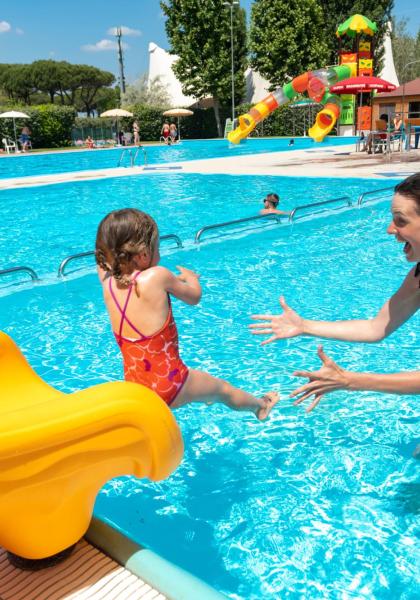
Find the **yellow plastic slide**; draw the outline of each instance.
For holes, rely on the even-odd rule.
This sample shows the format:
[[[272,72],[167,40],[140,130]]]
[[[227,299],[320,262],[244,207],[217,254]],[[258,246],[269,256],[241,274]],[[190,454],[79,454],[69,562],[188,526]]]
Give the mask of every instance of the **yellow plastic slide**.
[[[89,526],[96,496],[100,488],[112,477],[128,474],[158,480],[168,477],[179,464],[183,455],[183,443],[180,431],[170,409],[154,392],[138,384],[125,382],[106,383],[70,394],[64,394],[49,386],[34,372],[10,337],[0,331],[0,544],[8,550],[25,558],[38,559],[53,555],[70,546],[81,538]]]

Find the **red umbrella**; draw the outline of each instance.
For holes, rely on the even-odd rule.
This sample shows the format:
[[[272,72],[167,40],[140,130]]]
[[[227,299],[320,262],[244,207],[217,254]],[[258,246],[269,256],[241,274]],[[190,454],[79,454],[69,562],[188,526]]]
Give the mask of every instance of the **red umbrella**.
[[[344,94],[356,94],[364,92],[369,92],[375,90],[383,92],[387,92],[395,90],[397,86],[385,80],[376,77],[364,76],[357,76],[359,77],[354,77],[343,80],[329,87],[331,93]]]

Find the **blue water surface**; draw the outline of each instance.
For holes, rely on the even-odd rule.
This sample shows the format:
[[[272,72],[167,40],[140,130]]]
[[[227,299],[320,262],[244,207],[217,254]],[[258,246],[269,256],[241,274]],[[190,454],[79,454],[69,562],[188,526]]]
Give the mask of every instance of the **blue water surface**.
[[[188,365],[221,377],[258,395],[269,389],[280,391],[282,399],[267,423],[260,423],[250,414],[232,412],[221,406],[190,406],[175,411],[185,442],[184,462],[170,478],[158,484],[123,476],[106,484],[95,503],[97,514],[171,561],[197,575],[234,600],[338,599],[416,600],[419,587],[418,565],[419,463],[412,457],[419,431],[418,397],[385,394],[336,392],[324,398],[314,412],[305,415],[304,406],[293,407],[286,396],[299,382],[291,375],[295,369],[318,369],[317,339],[296,338],[263,347],[247,328],[250,313],[277,312],[279,293],[304,316],[319,319],[350,319],[372,317],[400,284],[409,268],[399,244],[385,232],[389,219],[389,202],[384,202],[246,236],[204,243],[199,249],[187,248],[164,255],[162,263],[173,270],[178,263],[202,273],[203,299],[196,308],[174,301],[174,311],[180,334],[181,355]],[[66,393],[98,383],[122,378],[121,356],[112,335],[96,277],[89,275],[53,285],[41,285],[0,298],[0,327],[14,337],[37,372],[50,383]],[[420,319],[418,314],[385,341],[373,345],[324,341],[325,352],[345,368],[383,373],[419,368]],[[252,179],[255,203],[267,188]],[[79,218],[81,241],[91,244],[86,238],[85,221]],[[185,218],[196,219],[193,210]]]
[[[249,139],[238,145],[232,145],[226,140],[208,140],[186,141],[171,146],[161,145],[150,145],[144,146],[147,156],[148,164],[162,164],[182,161],[233,156],[290,150],[305,149],[312,150],[352,143],[355,138],[327,137],[321,144],[317,144],[310,138],[296,138],[293,148],[288,147],[289,138]],[[0,178],[11,178],[88,170],[92,170],[117,167],[123,148],[116,148],[39,154],[12,155],[0,158]],[[140,150],[136,165],[144,165],[144,160],[143,154]],[[130,159],[127,153],[121,166],[129,166]]]
[[[192,243],[195,233],[204,226],[258,214],[263,205],[261,200],[270,192],[277,192],[281,197],[281,208],[287,211],[297,206],[347,195],[355,203],[360,193],[394,186],[397,180],[281,177],[234,175],[211,175],[168,173],[65,183],[52,185],[0,191],[0,269],[23,265],[31,267],[41,276],[56,274],[59,265],[66,256],[94,249],[97,226],[102,218],[111,210],[127,207],[136,207],[149,213],[156,219],[162,235],[173,233],[181,237],[184,243]],[[72,264],[72,268],[92,264],[92,257]],[[3,277],[0,284],[8,281]]]

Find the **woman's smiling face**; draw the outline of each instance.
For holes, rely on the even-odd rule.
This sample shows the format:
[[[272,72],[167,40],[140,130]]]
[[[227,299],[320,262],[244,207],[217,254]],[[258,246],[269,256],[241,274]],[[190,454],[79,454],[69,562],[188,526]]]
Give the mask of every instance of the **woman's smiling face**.
[[[409,262],[416,262],[420,261],[420,215],[416,201],[408,196],[403,195],[397,192],[394,196],[392,202],[392,220],[386,231],[391,235],[395,235],[397,241],[405,243],[404,247],[404,251],[406,258]]]

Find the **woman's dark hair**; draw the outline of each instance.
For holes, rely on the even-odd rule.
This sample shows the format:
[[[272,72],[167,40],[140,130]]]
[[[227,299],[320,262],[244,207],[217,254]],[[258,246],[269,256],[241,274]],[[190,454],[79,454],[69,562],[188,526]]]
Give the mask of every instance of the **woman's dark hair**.
[[[128,208],[114,211],[110,213],[100,222],[97,233],[95,254],[97,264],[106,271],[127,286],[130,281],[128,276],[134,271],[132,261],[133,257],[143,252],[153,255],[158,239],[158,229],[154,220],[147,214],[139,210]]]
[[[403,196],[407,197],[415,201],[417,213],[420,214],[420,173],[417,173],[410,176],[396,186],[394,191],[399,194]]]
[[[384,114],[381,114],[379,118],[381,119],[379,120],[383,120],[387,122],[388,124],[389,118],[387,113],[382,113]]]
[[[275,206],[277,206],[279,202],[279,196],[275,193],[269,193],[271,194],[267,194],[266,198],[264,200],[269,202],[273,204]]]

